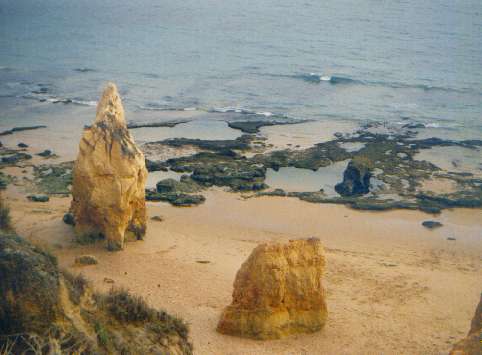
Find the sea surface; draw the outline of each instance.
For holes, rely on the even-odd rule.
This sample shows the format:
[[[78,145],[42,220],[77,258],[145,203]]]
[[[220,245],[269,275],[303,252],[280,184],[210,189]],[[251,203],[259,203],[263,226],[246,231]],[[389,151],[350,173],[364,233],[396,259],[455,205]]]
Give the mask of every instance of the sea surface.
[[[457,132],[458,137],[482,135],[482,2],[478,0],[390,0],[324,0],[203,0],[133,0],[129,1],[95,0],[0,0],[0,125],[34,121],[36,113],[59,110],[60,106],[94,106],[106,81],[114,81],[119,87],[127,109],[131,112],[171,110],[234,111],[241,113],[259,113],[261,118],[275,115],[297,119],[401,122],[408,119],[425,124],[435,135],[438,128]],[[136,121],[136,113],[128,118]]]

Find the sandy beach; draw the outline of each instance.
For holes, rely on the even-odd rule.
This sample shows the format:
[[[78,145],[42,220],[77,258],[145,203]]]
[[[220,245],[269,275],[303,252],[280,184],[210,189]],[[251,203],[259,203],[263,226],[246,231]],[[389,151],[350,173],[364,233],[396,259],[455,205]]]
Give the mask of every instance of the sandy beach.
[[[4,194],[10,206],[14,224],[19,234],[50,249],[59,259],[61,266],[75,273],[83,273],[98,290],[109,290],[113,285],[126,288],[145,297],[150,304],[182,316],[190,325],[195,354],[438,354],[448,352],[454,342],[465,335],[480,293],[482,243],[481,239],[482,213],[480,209],[445,210],[438,218],[445,227],[429,231],[420,225],[423,220],[430,219],[430,215],[413,211],[369,212],[357,211],[339,205],[313,204],[289,198],[268,197],[245,199],[240,195],[217,189],[208,190],[206,204],[191,208],[178,208],[162,203],[148,203],[148,216],[163,216],[163,222],[149,220],[145,241],[130,242],[124,252],[110,253],[100,245],[82,246],[75,242],[72,228],[62,223],[62,217],[69,207],[71,198],[52,198],[47,204],[26,201],[24,187],[11,185]],[[218,334],[215,330],[221,311],[231,300],[232,284],[237,270],[255,246],[266,241],[284,241],[313,236],[320,238],[325,248],[327,268],[323,282],[326,289],[329,313],[327,325],[321,332],[273,341],[259,341],[243,339]],[[74,258],[83,254],[93,254],[100,261],[98,265],[78,267],[74,265]]]

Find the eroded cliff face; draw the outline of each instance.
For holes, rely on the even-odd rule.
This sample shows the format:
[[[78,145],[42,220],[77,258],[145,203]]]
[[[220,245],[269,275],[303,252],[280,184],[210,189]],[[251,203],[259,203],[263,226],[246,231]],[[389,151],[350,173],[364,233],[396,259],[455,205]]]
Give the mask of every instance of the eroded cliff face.
[[[192,348],[188,334],[188,328],[184,321],[163,311],[151,308],[141,297],[133,295],[122,289],[113,289],[107,294],[94,292],[89,283],[82,275],[73,275],[65,271],[59,271],[55,257],[18,236],[12,231],[4,231],[0,230],[0,354],[21,354],[156,354],[192,355]]]
[[[136,145],[127,128],[122,103],[115,84],[108,84],[97,107],[96,119],[92,126],[85,129],[79,147],[79,153],[74,167],[72,192],[73,198],[71,210],[74,216],[76,232],[80,239],[102,236],[107,240],[107,245],[110,250],[116,250],[123,249],[126,237],[133,237],[141,240],[145,234],[146,226],[145,186],[147,176],[144,155]]]
[[[238,272],[235,278],[232,304],[225,309],[219,322],[217,330],[221,333],[258,339],[273,339],[296,333],[313,332],[320,330],[325,323],[327,315],[327,309],[321,280],[324,269],[324,258],[322,245],[318,239],[312,238],[307,240],[298,240],[283,244],[263,244],[255,248]]]
[[[454,346],[449,355],[478,355],[482,354],[482,293],[480,300],[471,323],[471,327],[469,332],[467,336],[456,344]]]

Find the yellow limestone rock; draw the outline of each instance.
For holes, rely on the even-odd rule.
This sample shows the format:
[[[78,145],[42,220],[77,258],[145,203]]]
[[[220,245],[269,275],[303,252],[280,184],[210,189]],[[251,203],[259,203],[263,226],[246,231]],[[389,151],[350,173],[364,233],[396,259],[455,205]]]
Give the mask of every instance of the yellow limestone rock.
[[[79,238],[95,238],[99,236],[106,237],[108,250],[123,250],[125,238],[131,236],[142,240],[146,229],[145,185],[147,174],[144,155],[136,145],[127,128],[122,103],[115,85],[110,83],[106,87],[98,104],[95,122],[91,127],[85,129],[80,143],[78,156],[74,166],[71,210],[75,220],[75,231]]]
[[[480,299],[480,300],[471,323],[471,327],[469,332],[466,337],[453,346],[452,350],[449,355],[482,355],[482,293]]]
[[[232,304],[225,309],[218,324],[217,330],[221,333],[243,337],[259,339],[276,339],[290,334],[319,331],[324,325],[327,317],[327,309],[321,280],[324,269],[324,257],[323,248],[319,240],[314,237],[307,240],[297,240],[284,244],[263,244],[256,247],[238,272],[235,278]]]

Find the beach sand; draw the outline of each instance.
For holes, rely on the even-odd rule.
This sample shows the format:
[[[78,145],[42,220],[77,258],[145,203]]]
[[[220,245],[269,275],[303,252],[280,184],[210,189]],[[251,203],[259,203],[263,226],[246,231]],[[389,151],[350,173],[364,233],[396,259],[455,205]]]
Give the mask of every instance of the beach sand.
[[[196,354],[433,354],[446,353],[467,331],[481,290],[482,210],[459,209],[444,212],[436,219],[444,222],[444,227],[431,231],[421,226],[421,222],[431,216],[415,211],[365,212],[352,210],[343,206],[311,204],[294,199],[271,197],[245,199],[238,195],[217,189],[208,191],[206,204],[192,208],[178,208],[162,203],[148,203],[149,216],[161,215],[165,220],[161,222],[149,220],[146,240],[129,243],[125,251],[113,253],[106,251],[101,245],[81,246],[74,242],[72,228],[61,221],[69,206],[70,198],[53,198],[47,203],[29,203],[23,195],[21,187],[10,186],[5,195],[11,207],[13,221],[19,234],[48,247],[57,255],[61,266],[76,273],[83,273],[98,290],[107,290],[113,285],[105,282],[105,278],[114,280],[114,285],[144,296],[150,304],[181,316],[189,323]],[[329,314],[327,324],[321,332],[272,341],[257,341],[218,334],[215,330],[221,311],[231,300],[232,285],[237,270],[257,244],[269,241],[281,241],[312,236],[320,238],[325,247],[327,267],[323,282],[326,289]],[[90,254],[98,257],[99,265],[80,267],[74,265],[75,256]],[[447,240],[450,235],[455,241]]]

